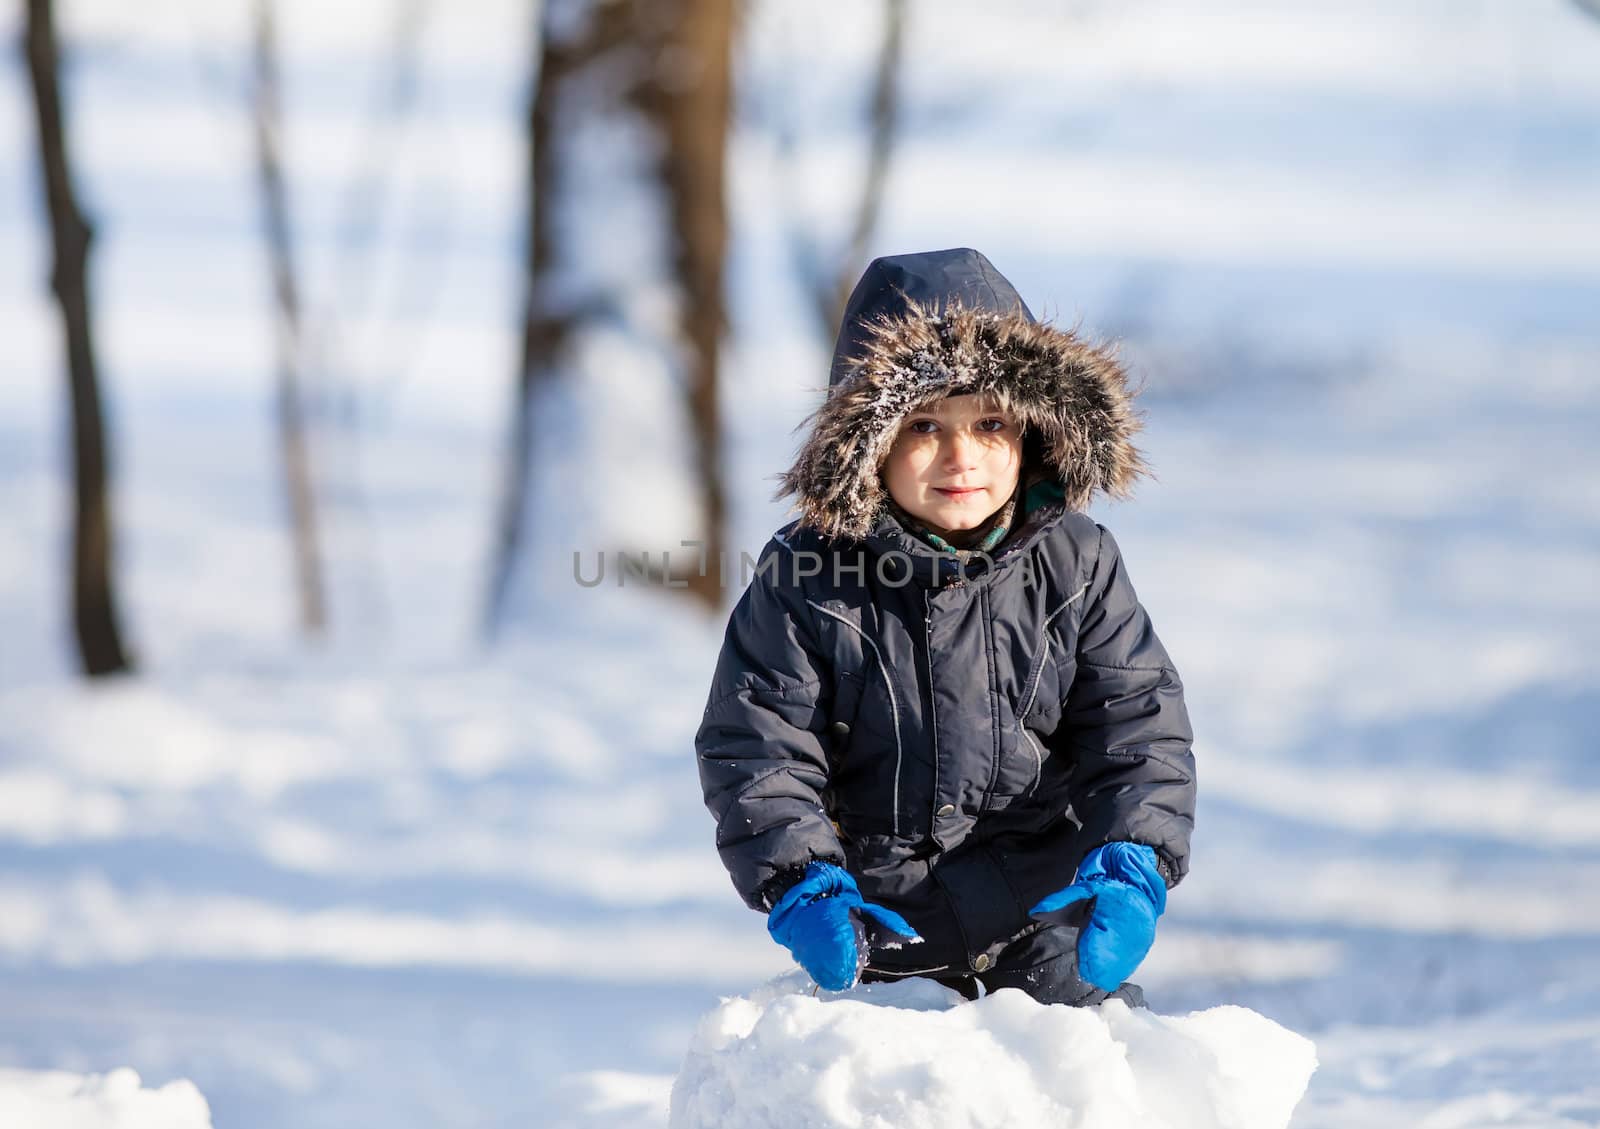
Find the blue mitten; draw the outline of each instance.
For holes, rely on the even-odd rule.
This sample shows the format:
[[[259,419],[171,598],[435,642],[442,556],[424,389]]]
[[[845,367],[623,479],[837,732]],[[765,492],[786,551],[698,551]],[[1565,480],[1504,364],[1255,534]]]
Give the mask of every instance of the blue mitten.
[[[879,927],[915,943],[921,939],[903,917],[881,906],[864,902],[854,879],[843,869],[830,863],[812,862],[801,880],[785,893],[768,915],[769,935],[786,948],[821,988],[838,992],[853,987],[866,963],[872,941],[869,926]]]
[[[1093,849],[1082,861],[1073,884],[1041,900],[1030,912],[1035,919],[1059,923],[1081,924],[1077,948],[1079,973],[1084,980],[1103,991],[1113,992],[1135,971],[1153,945],[1157,919],[1166,907],[1167,887],[1159,871],[1154,849],[1146,845],[1115,841]],[[1088,900],[1086,917],[1074,904]]]

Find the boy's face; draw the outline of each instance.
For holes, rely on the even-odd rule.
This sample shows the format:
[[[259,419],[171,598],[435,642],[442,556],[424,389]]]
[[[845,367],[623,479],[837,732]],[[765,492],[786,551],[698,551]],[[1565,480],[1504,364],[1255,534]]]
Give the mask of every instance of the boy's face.
[[[914,412],[904,420],[882,470],[886,488],[895,502],[940,535],[975,528],[1002,507],[1016,488],[1022,461],[1021,427],[990,398],[965,394],[947,397]]]

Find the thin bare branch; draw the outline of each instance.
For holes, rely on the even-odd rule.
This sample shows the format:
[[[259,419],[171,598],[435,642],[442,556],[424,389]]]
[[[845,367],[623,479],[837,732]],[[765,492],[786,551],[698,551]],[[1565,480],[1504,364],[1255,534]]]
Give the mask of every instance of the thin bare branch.
[[[301,386],[304,359],[301,303],[293,255],[292,229],[282,155],[282,112],[274,0],[256,0],[253,49],[253,121],[263,229],[268,255],[274,308],[277,367],[276,408],[285,492],[289,509],[293,555],[301,625],[307,635],[320,635],[326,628],[326,609],[316,515],[315,495]]]

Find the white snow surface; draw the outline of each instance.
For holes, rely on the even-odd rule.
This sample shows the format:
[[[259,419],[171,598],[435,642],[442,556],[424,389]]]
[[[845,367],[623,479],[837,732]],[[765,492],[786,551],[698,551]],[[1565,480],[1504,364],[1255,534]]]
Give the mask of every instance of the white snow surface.
[[[71,508],[61,361],[22,56],[0,58],[0,591],[0,1068],[196,1085],[229,1129],[636,1129],[667,1124],[670,1091],[702,1019],[790,966],[728,884],[699,793],[691,747],[729,604],[711,615],[643,587],[573,583],[571,553],[672,549],[696,534],[672,480],[637,458],[639,409],[675,399],[626,333],[584,353],[588,379],[541,433],[546,455],[601,445],[547,477],[568,508],[653,542],[627,547],[548,535],[524,566],[514,621],[492,649],[477,636],[517,342],[529,4],[282,3],[286,137],[315,369],[309,384],[334,626],[315,647],[298,635],[272,419],[272,345],[245,105],[249,2],[63,0],[73,146],[95,232],[93,279],[110,435],[122,615],[141,673],[91,686],[74,675],[65,562]],[[1161,1015],[1245,1008],[1315,1040],[1320,1064],[1292,1118],[1293,1129],[1566,1129],[1600,1124],[1600,759],[1600,381],[1600,26],[1570,0],[1351,0],[925,2],[909,7],[904,124],[872,253],[977,245],[1043,315],[1117,338],[1144,391],[1152,479],[1129,505],[1097,505],[1185,682],[1201,775],[1193,864],[1137,977]],[[769,496],[826,379],[827,346],[792,269],[807,241],[830,264],[854,217],[879,4],[769,2],[749,9],[730,162],[730,320],[721,393],[734,553],[755,553],[787,515]],[[394,22],[402,8],[421,18],[412,110],[385,115]],[[625,323],[645,327],[670,304],[650,290]],[[849,1001],[799,1000],[801,1016],[850,1016]],[[0,5],[0,41],[16,43],[23,5]],[[917,1021],[957,1022],[937,1000]]]
[[[1317,1064],[1313,1043],[1247,1008],[1222,1006],[1179,1017],[1162,1016],[1113,1000],[1092,1009],[1040,1004],[1018,989],[1004,989],[969,1003],[952,990],[926,979],[860,986],[850,992],[812,995],[802,974],[776,979],[755,993],[727,1000],[700,1022],[671,1095],[670,1129],[980,1129],[1025,1125],[1035,1129],[1284,1129]]]
[[[29,1071],[0,1068],[0,1127],[7,1129],[211,1129],[210,1109],[200,1091],[188,1080],[176,1080],[154,1089],[144,1087],[136,1071],[121,1067],[103,1075],[80,1075],[64,1071]]]

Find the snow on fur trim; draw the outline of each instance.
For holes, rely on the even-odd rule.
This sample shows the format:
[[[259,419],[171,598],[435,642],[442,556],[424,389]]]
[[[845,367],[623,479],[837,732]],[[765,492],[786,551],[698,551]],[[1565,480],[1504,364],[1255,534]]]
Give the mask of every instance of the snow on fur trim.
[[[775,500],[793,496],[803,524],[828,537],[862,538],[871,530],[886,496],[879,474],[906,415],[948,395],[987,394],[1016,417],[1026,432],[1041,435],[1045,462],[1063,487],[1069,509],[1084,510],[1097,492],[1120,499],[1131,495],[1135,481],[1150,471],[1131,439],[1142,427],[1125,371],[1108,346],[1088,343],[1073,332],[1030,320],[1024,312],[1000,314],[953,305],[935,313],[914,304],[901,316],[880,318],[868,326],[862,354],[849,376],[831,386],[824,402],[805,422],[813,424],[792,468],[782,474]]]

